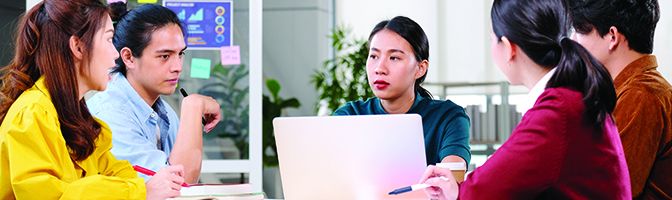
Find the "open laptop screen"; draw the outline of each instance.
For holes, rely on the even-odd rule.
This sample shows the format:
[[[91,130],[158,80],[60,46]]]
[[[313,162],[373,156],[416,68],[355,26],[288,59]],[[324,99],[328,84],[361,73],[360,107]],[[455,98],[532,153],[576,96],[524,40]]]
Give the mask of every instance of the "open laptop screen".
[[[279,165],[285,199],[383,199],[426,198],[421,190],[397,196],[388,196],[387,193],[397,188],[417,183],[426,167],[423,131],[421,117],[416,114],[405,114],[401,115],[372,115],[350,116],[308,117],[294,117],[276,118],[273,122],[278,152]]]

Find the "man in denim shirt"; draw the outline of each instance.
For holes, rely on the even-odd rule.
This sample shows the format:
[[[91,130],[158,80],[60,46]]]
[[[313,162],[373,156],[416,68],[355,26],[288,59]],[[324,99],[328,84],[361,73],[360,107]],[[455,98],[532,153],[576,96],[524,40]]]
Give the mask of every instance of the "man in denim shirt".
[[[112,130],[113,138],[112,152],[117,158],[129,160],[133,165],[138,165],[156,171],[170,164],[183,165],[185,170],[182,176],[188,184],[197,182],[200,174],[202,154],[202,132],[212,130],[221,118],[221,111],[218,103],[210,97],[194,94],[184,98],[181,104],[180,122],[176,113],[160,96],[173,94],[182,69],[183,57],[186,47],[182,28],[176,15],[168,9],[157,5],[143,5],[127,13],[113,13],[113,21],[117,22],[113,42],[121,56],[116,60],[117,66],[112,73],[113,79],[108,85],[107,90],[95,95],[86,102],[91,113],[108,124]],[[111,5],[115,11],[125,11],[125,5],[118,3]],[[116,6],[123,6],[123,9],[114,9]],[[203,117],[205,126],[201,127]]]

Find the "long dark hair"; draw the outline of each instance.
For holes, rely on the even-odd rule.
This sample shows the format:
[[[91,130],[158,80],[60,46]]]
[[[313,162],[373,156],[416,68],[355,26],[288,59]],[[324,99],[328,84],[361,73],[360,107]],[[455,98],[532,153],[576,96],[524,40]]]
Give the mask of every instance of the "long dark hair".
[[[568,87],[582,92],[586,110],[584,114],[586,120],[600,130],[604,121],[612,112],[615,106],[616,100],[615,90],[610,75],[604,66],[599,62],[582,46],[567,37],[571,25],[568,17],[567,6],[563,0],[495,0],[492,7],[491,14],[493,30],[499,41],[503,35],[517,45],[536,63],[547,68],[558,67],[547,84],[546,88]]]
[[[83,160],[93,153],[95,146],[94,142],[101,130],[101,126],[90,114],[83,98],[79,99],[74,55],[69,49],[69,40],[71,36],[77,37],[84,45],[81,72],[91,66],[84,65],[89,61],[95,33],[103,28],[105,17],[109,13],[107,7],[101,2],[97,0],[44,0],[36,5],[25,14],[20,21],[16,41],[16,48],[14,57],[10,64],[3,68],[2,85],[0,91],[0,120],[4,120],[8,110],[21,93],[33,86],[40,77],[44,76],[46,85],[57,113],[61,131],[68,147],[73,160]]]
[[[402,16],[398,16],[389,20],[385,20],[378,23],[371,32],[368,40],[370,44],[372,37],[383,29],[392,31],[396,33],[406,40],[412,47],[414,52],[415,57],[418,62],[429,59],[429,44],[428,39],[423,29],[414,21],[407,17]],[[430,92],[421,86],[425,79],[427,74],[427,70],[425,74],[416,80],[414,86],[415,91],[420,93],[420,96],[432,98],[432,96]]]
[[[115,24],[115,31],[113,39],[113,43],[118,52],[125,47],[130,48],[133,57],[141,57],[143,51],[147,46],[151,40],[152,33],[156,30],[171,24],[178,25],[181,29],[183,34],[185,33],[184,28],[175,13],[171,10],[162,6],[153,4],[146,4],[135,8],[127,12],[127,7],[125,3],[121,2],[116,2],[109,5],[112,11],[111,16]],[[126,75],[127,70],[122,58],[120,56],[116,61],[116,66],[112,72],[119,72],[124,75]]]

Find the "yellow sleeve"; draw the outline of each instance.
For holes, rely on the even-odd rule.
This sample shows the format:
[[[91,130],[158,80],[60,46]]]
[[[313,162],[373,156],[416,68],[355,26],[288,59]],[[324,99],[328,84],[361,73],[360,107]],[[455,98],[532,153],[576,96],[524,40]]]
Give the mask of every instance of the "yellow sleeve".
[[[75,168],[75,164],[70,158],[67,147],[60,130],[57,116],[54,109],[46,109],[37,104],[33,104],[22,109],[16,113],[8,113],[7,120],[11,120],[11,123],[5,123],[1,129],[0,134],[3,134],[1,149],[3,160],[7,161],[0,170],[8,172],[10,181],[9,183],[16,199],[144,199],[146,194],[144,181],[140,178],[129,176],[113,176],[120,173],[111,173],[111,176],[103,172],[112,171],[105,168],[100,169],[100,174],[86,176],[82,178]],[[99,158],[86,158],[118,161],[109,153],[109,149]]]
[[[84,197],[88,199],[146,199],[146,189],[144,179],[138,177],[136,172],[127,160],[117,160],[109,150],[109,148],[104,148],[104,150],[100,149],[95,150],[100,153],[91,156],[99,156],[97,161],[99,173],[98,175],[88,176],[73,182],[67,189],[61,199],[81,199]],[[99,140],[104,139],[106,133],[101,133]]]
[[[83,178],[68,184],[60,199],[145,199],[145,184],[143,179],[139,178],[125,178],[101,175],[96,175]],[[35,197],[41,196],[39,194]]]
[[[133,168],[129,161],[125,160],[119,160],[111,153],[112,145],[112,135],[111,130],[107,124],[101,120],[97,120],[101,125],[101,132],[96,143],[97,144],[97,148],[94,154],[98,155],[98,168],[102,175],[119,177],[128,178],[139,178],[137,172]]]

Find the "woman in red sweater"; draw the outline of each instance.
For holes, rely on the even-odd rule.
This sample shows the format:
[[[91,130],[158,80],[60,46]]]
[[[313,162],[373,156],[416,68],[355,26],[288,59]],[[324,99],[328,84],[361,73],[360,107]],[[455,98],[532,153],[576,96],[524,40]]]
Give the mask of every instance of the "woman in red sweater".
[[[615,105],[616,98],[610,75],[604,67],[597,61],[579,44],[568,38],[570,23],[563,0],[494,0],[491,12],[493,33],[491,46],[494,62],[504,73],[512,85],[523,85],[530,89],[538,85],[545,89],[505,143],[483,165],[472,172],[459,187],[448,170],[429,166],[421,182],[434,186],[426,189],[427,195],[433,199],[621,199],[631,199],[629,176],[620,139],[611,115]],[[547,83],[540,81],[546,75],[551,76]]]

